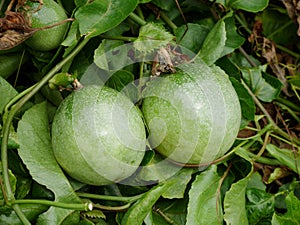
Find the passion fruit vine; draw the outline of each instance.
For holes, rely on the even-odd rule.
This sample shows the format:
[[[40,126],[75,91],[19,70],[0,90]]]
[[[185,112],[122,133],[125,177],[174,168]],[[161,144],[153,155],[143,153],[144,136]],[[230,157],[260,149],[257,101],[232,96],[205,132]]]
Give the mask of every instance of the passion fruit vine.
[[[63,102],[58,109],[54,118],[52,126],[52,142],[54,154],[58,162],[67,173],[72,177],[84,183],[95,185],[104,185],[120,181],[132,175],[140,164],[144,156],[146,145],[146,136],[144,124],[139,109],[124,95],[109,87],[91,86],[87,86],[70,94]]]
[[[150,82],[144,91],[142,110],[146,124],[150,132],[149,141],[152,147],[164,156],[171,160],[184,164],[203,164],[211,162],[225,154],[233,144],[239,130],[241,119],[241,110],[238,97],[226,74],[218,66],[209,67],[203,63],[198,62],[181,65],[177,72],[163,77],[159,77]]]

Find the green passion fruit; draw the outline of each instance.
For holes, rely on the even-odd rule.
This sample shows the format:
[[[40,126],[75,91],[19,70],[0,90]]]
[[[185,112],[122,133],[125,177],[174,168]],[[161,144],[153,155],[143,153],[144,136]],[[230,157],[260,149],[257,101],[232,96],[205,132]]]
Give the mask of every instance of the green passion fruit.
[[[184,164],[203,164],[211,162],[225,154],[232,145],[238,133],[241,119],[241,111],[238,97],[228,77],[220,68],[215,66],[209,67],[203,63],[198,62],[181,65],[175,74],[159,77],[149,82],[143,93],[143,97],[142,110],[146,124],[149,130],[149,142],[151,146],[164,156],[171,160]]]
[[[118,182],[128,177],[134,173],[140,164],[145,154],[146,142],[146,133],[140,110],[124,95],[115,90],[108,87],[103,87],[92,85],[75,91],[66,98],[59,107],[54,117],[52,128],[52,143],[54,154],[58,162],[65,171],[72,177],[84,183],[95,185],[106,185],[114,182]]]
[[[68,18],[63,8],[53,0],[43,0],[43,5],[38,10],[40,3],[36,1],[36,2],[27,1],[31,9],[28,12],[28,16],[32,28],[40,28],[54,24],[62,21]],[[59,47],[59,46],[63,40],[67,27],[67,23],[63,23],[59,25],[48,29],[38,31],[31,37],[24,42],[33,49],[40,51],[49,51]]]

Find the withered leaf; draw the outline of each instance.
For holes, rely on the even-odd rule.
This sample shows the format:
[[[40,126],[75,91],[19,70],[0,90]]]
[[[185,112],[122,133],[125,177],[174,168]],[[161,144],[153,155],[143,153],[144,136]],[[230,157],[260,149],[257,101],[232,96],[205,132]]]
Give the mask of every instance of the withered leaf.
[[[0,18],[0,50],[4,50],[12,48],[20,44],[35,33],[35,32],[39,30],[40,29],[35,29],[31,28],[29,23],[25,16],[24,17],[23,13],[17,12],[7,11],[4,18]]]
[[[61,21],[57,23],[55,23],[51,25],[39,28],[32,28],[28,18],[24,15],[26,14],[21,12],[6,11],[5,16],[4,18],[0,18],[0,50],[5,50],[10,49],[20,44],[30,37],[36,32],[42,30],[51,28],[62,24],[69,21],[73,21],[73,19],[72,18]]]

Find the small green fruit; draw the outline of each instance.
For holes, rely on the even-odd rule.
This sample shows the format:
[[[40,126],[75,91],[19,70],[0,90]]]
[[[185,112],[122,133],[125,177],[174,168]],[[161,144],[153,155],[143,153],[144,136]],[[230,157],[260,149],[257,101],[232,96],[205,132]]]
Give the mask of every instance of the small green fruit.
[[[209,67],[202,63],[190,63],[180,67],[176,73],[163,77],[159,77],[149,83],[144,92],[142,110],[148,128],[150,133],[149,140],[151,146],[164,156],[171,160],[185,164],[199,164],[208,163],[224,155],[232,145],[238,133],[241,119],[241,111],[238,97],[227,76],[222,70],[217,67]]]
[[[41,8],[37,10],[39,6],[40,2],[34,2],[28,1],[31,7],[31,11],[27,13],[30,20],[32,28],[39,28],[51,25],[62,21],[68,18],[63,8],[54,1],[52,0],[43,0],[43,4]],[[31,37],[25,41],[28,46],[36,50],[41,51],[49,51],[59,47],[59,46],[63,40],[67,27],[67,22],[62,24],[48,29],[38,31]]]
[[[71,94],[65,99],[56,112],[52,126],[52,142],[54,154],[58,162],[67,173],[72,177],[84,183],[95,185],[104,185],[120,181],[128,177],[134,173],[140,164],[145,154],[146,142],[146,137],[144,124],[139,109],[124,95],[111,88],[96,86],[87,86]]]

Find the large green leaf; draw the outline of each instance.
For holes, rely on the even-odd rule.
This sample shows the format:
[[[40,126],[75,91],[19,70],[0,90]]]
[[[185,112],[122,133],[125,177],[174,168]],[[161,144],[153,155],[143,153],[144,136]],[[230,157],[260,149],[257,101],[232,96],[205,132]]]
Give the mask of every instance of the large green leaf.
[[[80,7],[76,13],[75,12],[75,17],[79,24],[79,28],[81,35],[86,35],[90,33],[94,36],[96,36],[107,31],[116,26],[126,19],[132,11],[136,8],[138,1],[136,0],[95,0],[93,1],[88,1],[88,3]]]
[[[246,204],[246,208],[249,222],[249,224],[261,224],[265,221],[270,221],[274,212],[275,197],[271,194],[266,192],[266,191],[254,188],[247,188],[246,193],[247,200]]]
[[[78,203],[80,201],[55,159],[54,155],[52,151],[47,110],[47,103],[43,102],[34,106],[27,111],[25,113],[19,123],[17,130],[20,144],[19,153],[20,156],[27,167],[33,179],[45,186],[55,194],[55,201],[70,203]],[[47,212],[41,215],[37,224],[58,225],[60,224],[73,211],[65,209],[51,207]]]
[[[184,47],[196,53],[199,51],[202,46],[205,39],[210,30],[210,27],[206,25],[208,24],[202,24],[188,23],[188,29],[186,32],[186,27],[185,25],[178,27],[175,31],[176,39],[179,45]]]
[[[287,211],[288,212],[283,215],[274,214],[272,220],[272,225],[281,225],[285,224],[290,225],[299,225],[300,223],[300,212],[299,214],[300,206],[300,201],[294,194],[292,190],[286,198]]]
[[[233,184],[232,185],[230,189],[226,192],[224,200],[224,220],[228,223],[226,224],[237,225],[248,225],[248,221],[246,207],[246,190],[249,180],[251,179],[252,171],[247,175],[247,176],[237,182]],[[252,169],[253,171],[253,167],[252,165]]]
[[[221,177],[217,174],[217,165],[213,165],[205,171],[198,175],[193,183],[191,188],[189,192],[189,202],[187,210],[188,210],[187,215],[187,220],[186,225],[210,225],[219,224],[219,222],[223,220],[223,215],[221,206],[219,200],[218,190],[219,184]]]
[[[3,78],[0,75],[0,95],[1,93],[0,102],[0,114],[1,114],[6,104],[14,97],[18,94],[16,90]]]
[[[276,10],[273,10],[269,9],[264,11],[261,18],[262,18],[263,34],[268,38],[272,40],[276,43],[279,44],[288,45],[288,46],[298,41],[297,32],[297,27],[296,23],[294,23],[293,19],[292,21],[286,13],[282,13]]]
[[[211,65],[214,63],[221,57],[224,50],[225,49],[226,35],[225,23],[224,20],[219,20],[211,30],[204,41],[202,49],[200,51],[199,55],[206,64]]]
[[[260,1],[254,0],[228,0],[230,1],[226,1],[229,6],[236,9],[241,9],[246,11],[253,12],[253,13],[261,11],[267,7],[269,1],[267,0],[258,0]]]

